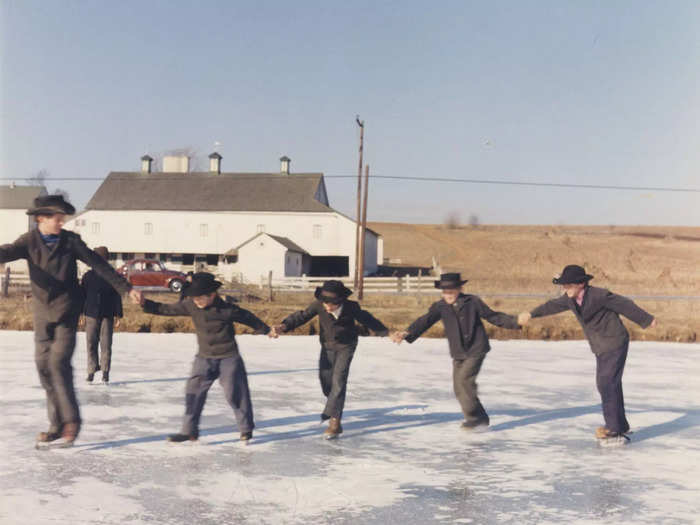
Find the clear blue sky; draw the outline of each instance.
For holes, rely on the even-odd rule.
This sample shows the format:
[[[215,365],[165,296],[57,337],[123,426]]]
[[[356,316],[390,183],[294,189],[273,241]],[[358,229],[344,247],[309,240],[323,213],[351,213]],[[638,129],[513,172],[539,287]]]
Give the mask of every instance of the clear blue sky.
[[[45,168],[52,177],[102,177],[112,170],[138,170],[140,155],[190,146],[205,158],[219,141],[224,171],[276,171],[282,154],[292,157],[292,171],[320,171],[332,175],[356,173],[358,131],[353,119],[357,113],[366,121],[366,160],[375,174],[642,186],[700,187],[700,1],[383,2],[83,1],[0,0],[2,123],[0,177],[26,178]],[[432,182],[376,181],[370,184],[369,219],[414,222],[442,222],[448,213],[476,214],[483,223],[672,224],[700,226],[700,194],[528,188]],[[354,216],[355,180],[328,178],[331,205]],[[99,182],[49,181],[49,189],[65,189],[79,208],[87,202]]]

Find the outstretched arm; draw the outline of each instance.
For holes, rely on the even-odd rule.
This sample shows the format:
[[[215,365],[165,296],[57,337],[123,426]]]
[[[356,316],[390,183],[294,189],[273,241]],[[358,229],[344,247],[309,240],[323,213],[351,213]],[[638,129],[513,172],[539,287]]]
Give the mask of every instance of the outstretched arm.
[[[4,263],[23,258],[27,259],[28,257],[26,235],[21,235],[15,242],[7,244],[0,245],[0,263]]]
[[[438,308],[437,303],[432,305],[427,313],[414,321],[407,329],[403,338],[410,343],[414,342],[419,337],[439,320],[441,316]]]
[[[629,298],[610,292],[606,297],[606,307],[619,314],[623,315],[643,328],[646,328],[655,324],[655,318],[650,314],[638,306]]]
[[[280,328],[282,332],[285,332],[293,330],[309,321],[319,313],[320,302],[315,301],[308,306],[305,310],[301,310],[287,316],[276,328]]]
[[[569,309],[569,300],[566,294],[562,294],[561,296],[550,300],[537,307],[530,312],[532,318],[542,317],[556,314],[565,311]]]
[[[517,319],[515,316],[499,312],[494,311],[479,298],[477,301],[477,310],[480,317],[486,320],[490,323],[497,326],[510,329],[521,329]]]
[[[122,294],[129,293],[132,289],[132,285],[118,273],[99,255],[88,247],[78,235],[73,242],[74,250],[76,257],[95,270],[98,275],[104,279],[114,288]]]
[[[232,321],[244,324],[254,329],[256,334],[268,334],[271,329],[268,325],[251,312],[242,308],[236,308]]]
[[[175,303],[167,304],[149,300],[145,300],[143,303],[143,311],[150,314],[168,316],[187,316],[191,313],[188,311],[186,301],[180,301]]]
[[[371,314],[367,311],[362,309],[358,306],[358,310],[355,314],[355,319],[363,325],[374,332],[378,335],[382,337],[388,335],[389,331],[385,325]]]

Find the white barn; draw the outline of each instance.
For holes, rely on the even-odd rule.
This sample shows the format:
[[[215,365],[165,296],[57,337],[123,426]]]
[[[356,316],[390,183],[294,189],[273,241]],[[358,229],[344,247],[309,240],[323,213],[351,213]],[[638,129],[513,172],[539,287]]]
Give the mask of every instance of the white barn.
[[[210,172],[187,172],[187,159],[165,157],[163,164],[169,171],[151,172],[151,157],[143,156],[141,172],[111,172],[81,213],[69,221],[66,227],[79,233],[89,246],[107,245],[115,263],[135,257],[157,258],[169,267],[187,269],[207,269],[227,279],[236,279],[257,284],[272,270],[274,278],[299,275],[320,276],[346,276],[354,274],[356,222],[330,207],[322,173],[290,173],[288,157],[282,157],[280,173],[221,173],[221,156],[214,152],[210,157]],[[367,275],[375,272],[383,257],[382,237],[368,229],[365,233],[366,244],[364,265]]]
[[[34,199],[39,196],[47,194],[46,188],[42,186],[18,186],[14,184],[0,186],[0,244],[12,243],[20,236],[36,226],[33,217],[26,214],[27,210],[33,206]],[[27,272],[26,260],[9,262],[4,266],[9,266],[13,272]]]

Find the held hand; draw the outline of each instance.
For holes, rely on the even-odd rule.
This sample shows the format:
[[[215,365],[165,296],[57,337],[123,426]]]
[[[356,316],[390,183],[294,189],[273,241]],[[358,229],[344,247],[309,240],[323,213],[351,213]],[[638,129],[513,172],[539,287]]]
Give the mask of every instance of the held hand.
[[[649,326],[651,328],[656,328],[658,323],[656,318],[654,318]]]
[[[121,321],[119,317],[115,317],[114,319],[114,323],[113,325],[114,329],[118,329],[120,327],[121,323]]]
[[[133,289],[129,291],[129,296],[133,304],[136,304],[143,305],[145,300],[143,294],[140,290]]]
[[[275,326],[272,326],[270,330],[267,335],[268,335],[269,338],[275,339],[279,338],[279,334],[277,333],[276,328]]]
[[[403,331],[396,331],[391,333],[389,337],[394,343],[399,344],[403,341],[407,334],[407,332]]]
[[[272,326],[272,331],[273,331],[277,334],[277,338],[280,335],[284,334],[286,332],[286,328],[284,324],[278,324]]]
[[[85,316],[83,315],[82,314],[79,318],[78,323],[78,327],[79,329],[83,329],[85,326],[86,321],[85,320]]]
[[[531,314],[528,312],[522,312],[518,315],[518,319],[517,321],[520,326],[524,326],[529,322],[531,318]]]

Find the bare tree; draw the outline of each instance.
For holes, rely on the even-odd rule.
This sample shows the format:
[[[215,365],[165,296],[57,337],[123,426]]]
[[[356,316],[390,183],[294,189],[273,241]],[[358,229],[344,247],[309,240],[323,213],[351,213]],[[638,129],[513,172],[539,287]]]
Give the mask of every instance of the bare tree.
[[[56,188],[53,193],[53,194],[58,195],[62,195],[66,201],[70,201],[70,197],[68,191],[65,190],[60,188]]]
[[[468,220],[470,226],[474,227],[472,228],[476,228],[479,226],[480,222],[478,215],[471,213]]]
[[[444,221],[444,224],[446,228],[451,230],[460,228],[461,222],[459,213],[455,211],[449,212]]]
[[[28,179],[30,185],[39,186],[44,186],[46,179],[50,177],[50,173],[45,169],[41,169]]]

